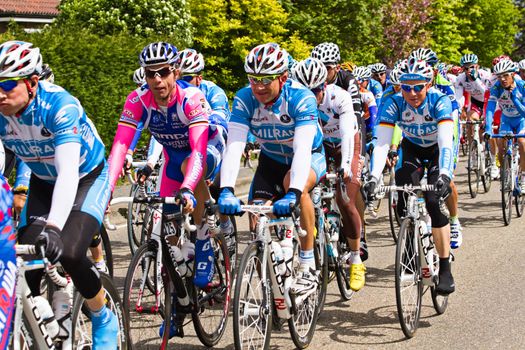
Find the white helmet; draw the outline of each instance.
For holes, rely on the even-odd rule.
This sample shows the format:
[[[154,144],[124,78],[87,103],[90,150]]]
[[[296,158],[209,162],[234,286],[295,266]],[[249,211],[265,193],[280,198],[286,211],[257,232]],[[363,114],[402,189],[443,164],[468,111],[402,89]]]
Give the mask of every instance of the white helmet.
[[[154,65],[163,64],[168,64],[173,65],[176,60],[178,51],[174,45],[164,42],[156,42],[148,45],[144,48],[139,56],[139,62],[142,67],[146,67]]]
[[[494,74],[498,75],[501,74],[509,72],[516,72],[517,70],[516,63],[515,63],[511,60],[503,60],[499,62],[493,67]]]
[[[370,71],[375,74],[376,73],[386,72],[387,68],[385,64],[381,63],[376,63],[371,65],[368,67],[372,70]]]
[[[199,53],[193,49],[186,49],[182,51],[178,54],[177,62],[178,66],[181,71],[181,74],[192,74],[201,72],[204,68],[205,65],[203,55]]]
[[[33,74],[40,74],[42,67],[42,57],[39,48],[33,47],[32,43],[20,41],[8,41],[0,45],[0,78],[9,78],[29,76]]]
[[[400,78],[403,73],[400,66],[399,65],[392,69],[389,75],[391,85],[400,85],[401,83],[401,82]]]
[[[52,70],[48,64],[43,64],[42,67],[41,71],[39,74],[39,80],[43,81],[47,81],[51,83],[54,83],[54,74]]]
[[[525,59],[524,59],[520,61],[519,62],[519,69],[521,70],[525,70]]]
[[[133,78],[133,80],[136,84],[141,85],[145,83],[145,72],[143,67],[140,67],[134,71]]]
[[[362,80],[366,80],[371,78],[372,73],[370,68],[365,66],[358,66],[352,72],[357,79]]]
[[[308,88],[311,89],[317,88],[326,82],[327,74],[327,70],[324,64],[320,60],[313,58],[307,58],[297,64],[294,70],[294,75],[296,80]]]
[[[339,63],[340,59],[340,51],[338,45],[334,43],[325,42],[318,45],[313,49],[311,53],[311,57],[319,60],[325,64],[330,64]]]
[[[286,72],[288,69],[288,54],[285,50],[281,49],[279,45],[275,43],[268,43],[266,44],[259,45],[252,49],[246,57],[244,68],[246,73],[251,74],[280,74]]]
[[[466,54],[462,56],[460,60],[460,65],[463,66],[469,64],[476,64],[478,63],[478,59],[477,55],[473,54]]]
[[[400,77],[400,81],[417,80],[424,80],[429,81],[433,78],[434,74],[433,68],[424,60],[418,60],[413,58],[407,62],[408,64],[400,66],[402,73]]]
[[[422,60],[426,61],[429,65],[433,66],[438,63],[438,58],[436,53],[432,50],[427,48],[420,48],[411,52],[409,56],[409,59]]]

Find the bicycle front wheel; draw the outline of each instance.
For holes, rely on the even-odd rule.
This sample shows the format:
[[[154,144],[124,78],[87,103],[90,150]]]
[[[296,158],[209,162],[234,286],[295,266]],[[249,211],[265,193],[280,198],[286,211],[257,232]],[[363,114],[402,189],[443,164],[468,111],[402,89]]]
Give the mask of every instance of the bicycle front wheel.
[[[467,177],[468,181],[469,191],[471,198],[476,198],[479,188],[479,183],[480,171],[479,173],[480,161],[478,151],[478,143],[475,139],[470,142],[468,149],[467,168]]]
[[[268,349],[271,336],[272,326],[272,317],[271,288],[269,279],[263,279],[263,270],[268,268],[262,265],[262,250],[261,243],[257,242],[252,242],[244,251],[240,262],[236,278],[235,291],[233,305],[233,313],[234,343],[236,349]]]
[[[231,269],[228,248],[222,234],[216,236],[210,240],[214,253],[215,265],[213,278],[206,288],[199,288],[193,285],[192,289],[194,308],[192,315],[193,322],[196,333],[201,342],[208,347],[212,347],[218,343],[225,331],[229,309],[231,292]]]
[[[409,218],[405,218],[402,223],[400,229],[396,248],[395,277],[396,301],[399,321],[403,332],[407,338],[412,338],[418,327],[420,317],[422,293],[423,289],[418,247],[418,238],[415,226],[415,222]]]
[[[337,241],[338,256],[336,264],[336,272],[337,282],[341,297],[345,300],[350,300],[353,296],[355,292],[350,288],[350,281],[349,268],[346,262],[342,259],[348,250],[347,245],[346,239],[340,232],[340,238],[338,242]]]
[[[511,165],[511,157],[506,154],[503,158],[501,166],[501,193],[502,205],[503,217],[505,226],[509,225],[511,221],[512,209],[512,203],[513,191],[512,187],[514,179],[513,180]]]
[[[77,292],[73,305],[72,314],[72,336],[73,334],[72,343],[74,349],[91,349],[93,345],[91,322],[91,314],[88,309],[84,304],[85,299]],[[125,313],[123,312],[121,299],[111,279],[108,275],[101,273],[100,278],[105,294],[105,298],[106,306],[110,311],[116,315],[118,321],[119,329],[117,336],[118,338],[118,349],[126,349],[131,348],[128,336],[128,325]]]
[[[491,154],[489,149],[487,145],[485,145],[484,149],[485,167],[485,171],[481,178],[485,193],[489,192],[491,185],[492,182],[491,171],[493,164],[493,157],[495,157]]]

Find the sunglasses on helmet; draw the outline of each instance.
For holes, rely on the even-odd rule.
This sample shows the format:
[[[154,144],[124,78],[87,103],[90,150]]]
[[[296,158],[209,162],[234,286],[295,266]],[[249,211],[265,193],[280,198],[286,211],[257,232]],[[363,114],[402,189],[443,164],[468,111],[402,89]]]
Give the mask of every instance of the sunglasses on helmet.
[[[251,85],[252,84],[259,84],[268,85],[270,84],[279,77],[282,75],[280,74],[268,75],[260,76],[248,74],[248,79]]]
[[[27,77],[19,77],[15,78],[12,78],[0,81],[0,88],[6,92],[8,92],[12,90],[16,87],[19,80],[22,80],[26,78]]]
[[[173,67],[165,67],[155,70],[150,69],[146,68],[144,69],[146,78],[154,78],[158,75],[160,78],[164,78],[168,76],[174,69]]]
[[[417,93],[421,92],[427,84],[425,83],[421,83],[423,84],[413,84],[415,85],[407,84],[401,84],[401,88],[404,89],[402,90],[409,93],[410,92],[413,90]]]

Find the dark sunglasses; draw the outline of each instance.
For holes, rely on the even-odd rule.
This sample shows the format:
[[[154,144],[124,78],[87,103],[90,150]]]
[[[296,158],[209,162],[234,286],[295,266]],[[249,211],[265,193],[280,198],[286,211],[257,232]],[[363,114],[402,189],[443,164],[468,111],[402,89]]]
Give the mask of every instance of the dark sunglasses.
[[[252,84],[259,84],[268,85],[270,84],[279,77],[281,76],[281,74],[267,75],[263,76],[259,76],[248,74],[248,79],[251,85]]]
[[[160,78],[164,78],[168,76],[174,69],[173,67],[164,67],[157,70],[145,69],[145,74],[146,78],[154,78],[158,75]]]
[[[413,85],[407,84],[401,84],[401,88],[406,92],[410,93],[412,89],[413,90],[417,93],[421,92],[425,87],[428,84],[424,83],[422,84],[417,84]]]
[[[325,87],[325,86],[324,82],[323,84],[315,88],[311,89],[311,92],[315,94],[317,94],[323,91],[324,91]]]
[[[25,79],[25,77],[16,77],[18,78],[14,78],[0,81],[0,88],[6,92],[10,92],[12,90],[16,87],[19,80]]]
[[[197,74],[186,74],[188,75],[184,75],[180,78],[184,81],[189,83],[190,82],[197,76],[199,75]]]

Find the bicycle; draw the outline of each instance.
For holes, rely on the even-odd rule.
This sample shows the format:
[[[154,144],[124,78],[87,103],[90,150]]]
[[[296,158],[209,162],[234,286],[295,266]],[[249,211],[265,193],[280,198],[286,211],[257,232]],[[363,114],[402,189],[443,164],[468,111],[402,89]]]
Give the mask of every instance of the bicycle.
[[[490,173],[493,162],[493,157],[490,151],[489,144],[480,140],[479,133],[480,126],[484,122],[478,120],[476,121],[461,121],[462,124],[467,125],[473,125],[474,129],[473,132],[473,136],[467,146],[467,176],[469,191],[471,198],[475,198],[479,191],[479,184],[482,183],[485,193],[489,191],[491,186],[491,181],[492,181]]]
[[[448,306],[448,296],[438,295],[436,289],[439,273],[439,257],[434,246],[430,223],[430,217],[426,209],[423,191],[434,191],[434,185],[427,185],[415,186],[411,185],[397,186],[393,185],[380,188],[376,191],[390,192],[395,191],[402,191],[406,197],[406,204],[405,215],[403,216],[396,246],[395,275],[396,301],[399,321],[403,332],[407,338],[412,338],[418,328],[420,316],[422,295],[430,288],[433,305],[438,314],[443,314]],[[442,212],[448,212],[444,203],[441,199],[440,206]],[[451,253],[450,257],[451,262],[455,259]]]
[[[225,330],[231,295],[231,269],[228,251],[224,239],[219,230],[213,230],[210,241],[215,257],[215,272],[212,280],[205,288],[199,288],[193,284],[193,266],[192,257],[186,260],[181,251],[191,239],[194,239],[195,226],[191,224],[188,214],[182,214],[183,200],[182,196],[162,198],[155,194],[147,194],[141,197],[125,197],[113,199],[111,204],[124,203],[137,203],[146,205],[151,213],[151,226],[146,235],[145,242],[137,250],[132,259],[125,279],[124,296],[124,309],[129,325],[131,343],[137,348],[161,347],[163,349],[167,348],[169,340],[172,336],[184,337],[184,320],[187,314],[191,314],[196,333],[202,343],[210,347],[218,343]],[[174,204],[178,206],[179,211],[173,214],[164,214],[162,208],[163,204]],[[211,222],[217,219],[213,213],[213,219],[207,216],[206,221]],[[205,215],[212,215],[208,207]]]
[[[313,337],[319,313],[319,295],[321,286],[311,292],[300,295],[295,295],[289,291],[299,267],[298,260],[299,241],[296,236],[303,236],[307,233],[300,228],[298,207],[293,208],[291,217],[270,219],[269,215],[273,212],[273,206],[256,205],[241,205],[241,211],[251,213],[257,217],[257,224],[250,243],[243,253],[238,270],[233,304],[234,342],[236,349],[268,349],[273,325],[281,320],[287,320],[292,340],[298,348],[303,349],[309,345]],[[272,240],[271,231],[275,232],[282,242],[281,244]],[[319,257],[315,250],[316,267],[320,265]],[[283,253],[285,247],[290,250],[290,257]]]
[[[525,196],[521,194],[519,165],[520,159],[519,148],[516,139],[525,137],[525,135],[507,134],[496,134],[490,137],[505,139],[506,142],[501,167],[501,174],[500,178],[501,184],[501,193],[503,217],[505,226],[510,225],[512,214],[512,199],[515,198],[514,203],[515,201],[516,212],[518,217],[522,217],[525,204]]]
[[[16,278],[16,298],[10,349],[29,349],[33,348],[42,349],[58,349],[70,342],[70,346],[77,349],[83,349],[92,347],[90,319],[90,312],[84,304],[84,299],[78,292],[74,293],[71,315],[72,329],[67,330],[69,334],[68,339],[52,338],[46,326],[44,317],[41,313],[25,279],[25,271],[44,269],[51,284],[60,287],[65,287],[70,283],[67,278],[60,274],[56,266],[51,265],[45,257],[43,247],[39,254],[44,258],[25,261],[21,256],[36,255],[37,248],[33,245],[16,245],[17,263],[18,273],[16,277],[13,274],[13,280]],[[105,298],[107,307],[116,314],[119,326],[118,341],[119,349],[128,349],[128,335],[125,317],[122,312],[122,304],[118,293],[112,282],[110,277],[104,274],[100,274],[102,285],[106,293]],[[48,302],[46,307],[52,313],[51,307]]]

